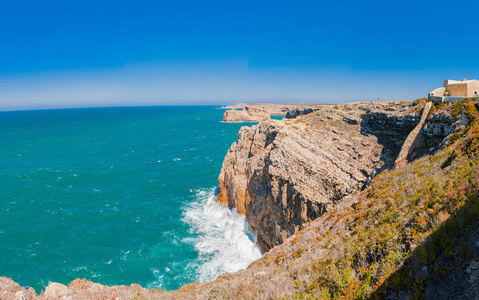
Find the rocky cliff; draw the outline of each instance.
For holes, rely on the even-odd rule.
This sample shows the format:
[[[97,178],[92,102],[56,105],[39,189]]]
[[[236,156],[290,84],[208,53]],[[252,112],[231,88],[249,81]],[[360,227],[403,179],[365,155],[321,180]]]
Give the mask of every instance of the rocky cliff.
[[[292,109],[303,106],[299,104],[275,104],[277,103],[251,104],[238,103],[236,104],[224,107],[223,108],[231,110],[226,110],[223,116],[223,122],[255,122],[269,120],[271,119],[270,116],[275,115],[285,115]]]
[[[280,244],[297,231],[307,222],[314,220],[332,208],[347,195],[361,190],[381,170],[392,167],[400,147],[408,134],[420,120],[420,110],[410,102],[386,103],[356,103],[337,106],[318,107],[310,113],[293,119],[266,122],[250,127],[243,127],[238,134],[238,142],[233,144],[226,155],[219,178],[219,188],[218,200],[245,214],[253,231],[257,233],[260,247],[264,251]]]
[[[262,107],[256,107],[246,106],[244,109],[240,110],[233,109],[225,111],[223,118],[223,122],[254,122],[261,121],[270,120],[270,113]]]
[[[319,109],[316,105],[315,107],[311,107],[295,108],[289,108],[285,116],[286,119],[290,119],[295,118],[299,116],[308,114],[313,112]]]
[[[422,128],[426,146],[414,152],[403,167],[393,170],[394,162],[405,139],[420,121],[425,102],[359,103],[323,108],[298,118],[282,121],[268,121],[249,128],[244,126],[238,135],[238,140],[227,153],[219,179],[220,187],[218,199],[244,212],[259,235],[262,249],[269,251],[246,269],[233,274],[225,274],[210,283],[191,283],[176,291],[147,290],[137,285],[109,287],[83,280],[75,280],[68,286],[51,283],[41,295],[21,287],[10,279],[0,277],[0,299],[234,299],[277,299],[281,298],[346,299],[368,298],[377,299],[479,299],[479,164],[479,112],[475,101],[465,100],[432,108]]]

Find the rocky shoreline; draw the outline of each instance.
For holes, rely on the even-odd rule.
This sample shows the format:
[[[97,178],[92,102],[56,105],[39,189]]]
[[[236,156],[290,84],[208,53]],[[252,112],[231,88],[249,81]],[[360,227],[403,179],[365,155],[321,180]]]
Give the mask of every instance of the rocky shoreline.
[[[405,141],[423,118],[424,124],[416,134],[421,134],[422,141],[404,157],[404,162],[411,161],[437,153],[451,143],[451,135],[461,135],[468,123],[463,120],[471,119],[464,103],[461,114],[453,109],[428,109],[425,100],[411,102],[369,102],[299,108],[288,108],[289,117],[281,121],[269,120],[250,127],[242,127],[238,134],[238,141],[232,144],[225,157],[218,180],[220,189],[217,200],[245,214],[252,229],[258,236],[258,243],[265,255],[246,269],[233,274],[225,274],[210,283],[194,283],[186,285],[177,291],[148,290],[137,285],[108,287],[85,280],[76,279],[68,286],[52,283],[39,295],[31,288],[27,290],[5,277],[0,278],[0,299],[135,299],[231,299],[244,298],[273,299],[291,296],[293,292],[308,291],[307,286],[315,272],[314,262],[321,258],[340,261],[340,257],[356,223],[360,223],[360,215],[378,204],[364,205],[359,203],[377,202],[370,185],[378,174],[391,172]],[[407,163],[403,172],[411,168]]]
[[[252,104],[239,103],[223,107],[221,108],[226,110],[223,116],[223,122],[258,122],[267,120],[271,120],[271,116],[286,116],[286,118],[291,117],[291,112],[301,112],[312,105],[296,104],[289,104],[267,103],[254,103]],[[313,106],[316,107],[317,105]]]

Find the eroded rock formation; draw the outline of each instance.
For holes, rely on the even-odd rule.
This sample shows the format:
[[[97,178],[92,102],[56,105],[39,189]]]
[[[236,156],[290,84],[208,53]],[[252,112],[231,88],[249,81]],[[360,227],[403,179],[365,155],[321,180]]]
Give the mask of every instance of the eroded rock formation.
[[[275,115],[286,115],[288,111],[297,107],[302,106],[298,104],[278,104],[274,103],[256,104],[248,104],[240,103],[224,107],[223,108],[232,110],[226,110],[223,116],[223,122],[255,122],[269,120],[271,119],[270,116]]]
[[[300,229],[303,224],[317,218],[348,194],[361,190],[372,177],[382,169],[392,167],[400,146],[409,132],[419,122],[420,116],[411,103],[389,103],[356,103],[332,107],[322,107],[311,113],[291,120],[265,122],[251,127],[243,127],[238,134],[238,142],[233,144],[226,155],[219,178],[219,188],[218,200],[245,214],[252,228],[257,234],[260,247],[264,252],[280,243]],[[387,124],[388,129],[377,124]]]
[[[256,107],[246,106],[243,110],[238,110],[234,109],[225,111],[223,118],[223,122],[252,122],[270,120],[270,113],[261,107]]]
[[[295,118],[302,115],[306,115],[315,111],[319,109],[320,108],[314,107],[307,107],[305,108],[293,108],[288,110],[285,116],[286,119],[290,119]]]

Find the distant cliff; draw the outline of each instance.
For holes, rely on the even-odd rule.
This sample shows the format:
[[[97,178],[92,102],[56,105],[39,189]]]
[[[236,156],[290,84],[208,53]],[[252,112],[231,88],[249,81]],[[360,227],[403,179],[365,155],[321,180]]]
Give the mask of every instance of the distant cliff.
[[[290,110],[304,106],[300,104],[278,104],[276,103],[252,104],[239,103],[221,108],[227,109],[223,116],[223,122],[257,122],[261,121],[270,120],[272,115],[286,115]]]
[[[225,111],[223,118],[223,122],[250,122],[263,121],[270,120],[270,113],[262,107],[256,107],[246,106],[244,109],[240,110],[233,109]]]

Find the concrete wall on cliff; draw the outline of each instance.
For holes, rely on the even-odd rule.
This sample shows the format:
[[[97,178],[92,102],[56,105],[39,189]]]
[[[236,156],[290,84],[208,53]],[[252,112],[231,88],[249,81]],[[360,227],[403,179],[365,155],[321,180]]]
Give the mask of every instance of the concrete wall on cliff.
[[[400,152],[395,162],[396,167],[398,167],[405,163],[412,153],[415,150],[422,147],[425,147],[425,137],[423,133],[423,127],[432,105],[432,102],[428,102],[425,106],[422,113],[421,119],[418,125],[410,133],[403,144]]]

